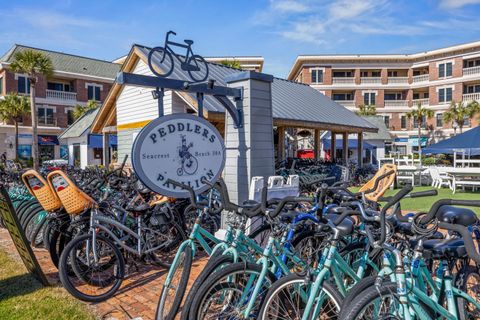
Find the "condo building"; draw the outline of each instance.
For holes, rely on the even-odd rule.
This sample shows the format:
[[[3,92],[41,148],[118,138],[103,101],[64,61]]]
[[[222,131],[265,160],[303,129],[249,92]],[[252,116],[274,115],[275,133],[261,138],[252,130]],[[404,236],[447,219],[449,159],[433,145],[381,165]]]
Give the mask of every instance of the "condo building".
[[[376,107],[377,115],[382,116],[393,138],[392,143],[386,146],[386,152],[397,152],[401,154],[409,154],[417,150],[419,142],[423,146],[449,137],[459,130],[457,123],[444,123],[442,114],[449,108],[452,101],[461,102],[480,101],[480,41],[435,50],[412,54],[363,54],[341,55],[299,55],[288,75],[289,80],[308,84],[347,108],[357,112],[360,106],[372,105]],[[419,104],[434,111],[434,117],[423,120],[419,139],[417,123],[406,117],[406,113]],[[477,116],[466,121],[463,130],[467,130],[478,125]]]

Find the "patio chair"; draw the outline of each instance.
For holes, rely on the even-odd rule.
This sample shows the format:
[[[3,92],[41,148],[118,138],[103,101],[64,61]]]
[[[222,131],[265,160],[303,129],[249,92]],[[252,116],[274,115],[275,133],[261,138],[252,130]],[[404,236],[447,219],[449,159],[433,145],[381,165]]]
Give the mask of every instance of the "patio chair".
[[[441,174],[437,167],[433,167],[429,169],[432,180],[432,184],[431,186],[436,188],[440,188],[445,185],[452,189],[452,179],[450,176]]]
[[[394,171],[394,173],[382,179],[378,184],[377,188],[372,192],[365,194],[365,198],[368,200],[377,202],[380,197],[382,197],[387,190],[393,183],[395,181],[395,177],[397,172],[397,167],[393,164],[384,164],[377,172],[373,178],[366,183],[360,188],[359,192],[363,192],[368,190],[374,187],[375,182],[378,177],[390,171]]]

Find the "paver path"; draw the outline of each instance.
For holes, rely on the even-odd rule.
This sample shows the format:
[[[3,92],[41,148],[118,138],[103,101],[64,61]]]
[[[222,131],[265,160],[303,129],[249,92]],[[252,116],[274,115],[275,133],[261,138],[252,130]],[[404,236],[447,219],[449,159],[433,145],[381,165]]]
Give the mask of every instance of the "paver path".
[[[123,320],[135,318],[150,319],[154,319],[156,307],[163,282],[168,271],[162,267],[150,266],[141,266],[139,271],[124,281],[118,293],[113,297],[105,302],[94,304],[90,304],[100,319],[114,319]],[[51,261],[48,253],[46,250],[34,248],[34,252],[40,264],[50,283],[57,285],[61,285],[57,270]],[[0,229],[0,248],[9,253],[15,258],[21,260],[6,229]],[[194,261],[189,286],[191,285],[203,268],[207,260],[206,257],[198,260]]]

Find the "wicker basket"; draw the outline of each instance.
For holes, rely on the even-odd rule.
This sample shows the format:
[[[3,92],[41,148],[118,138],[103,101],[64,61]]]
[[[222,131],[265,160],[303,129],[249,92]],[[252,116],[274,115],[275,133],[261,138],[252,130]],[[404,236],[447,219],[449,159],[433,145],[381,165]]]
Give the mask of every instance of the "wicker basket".
[[[50,173],[47,177],[48,182],[50,186],[54,191],[57,195],[64,207],[67,212],[72,215],[77,215],[89,208],[91,208],[96,205],[95,201],[82,191],[67,177],[65,173],[60,170],[57,170]]]
[[[47,182],[37,171],[33,170],[27,170],[22,176],[22,180],[24,184],[28,190],[37,200],[43,208],[44,210],[49,212],[57,210],[61,208],[62,204],[60,200],[56,194]],[[31,185],[32,182],[36,180],[33,179],[36,179],[37,185]]]

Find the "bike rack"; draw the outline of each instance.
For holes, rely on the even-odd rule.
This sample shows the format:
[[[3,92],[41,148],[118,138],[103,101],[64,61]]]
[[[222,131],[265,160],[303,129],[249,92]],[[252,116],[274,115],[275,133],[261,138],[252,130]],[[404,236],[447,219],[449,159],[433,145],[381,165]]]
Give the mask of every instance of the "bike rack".
[[[158,107],[159,117],[164,116],[164,109],[163,102],[164,90],[167,89],[192,93],[196,93],[198,109],[198,115],[203,118],[203,103],[205,94],[210,95],[217,99],[231,116],[233,120],[235,128],[243,128],[243,111],[241,107],[235,106],[229,98],[233,98],[234,101],[240,101],[243,97],[243,92],[241,88],[234,88],[223,86],[216,86],[214,80],[208,80],[207,82],[193,83],[186,81],[175,79],[148,76],[123,72],[117,73],[116,81],[118,84],[145,87],[150,87],[155,88],[152,92],[153,98],[158,100]]]

